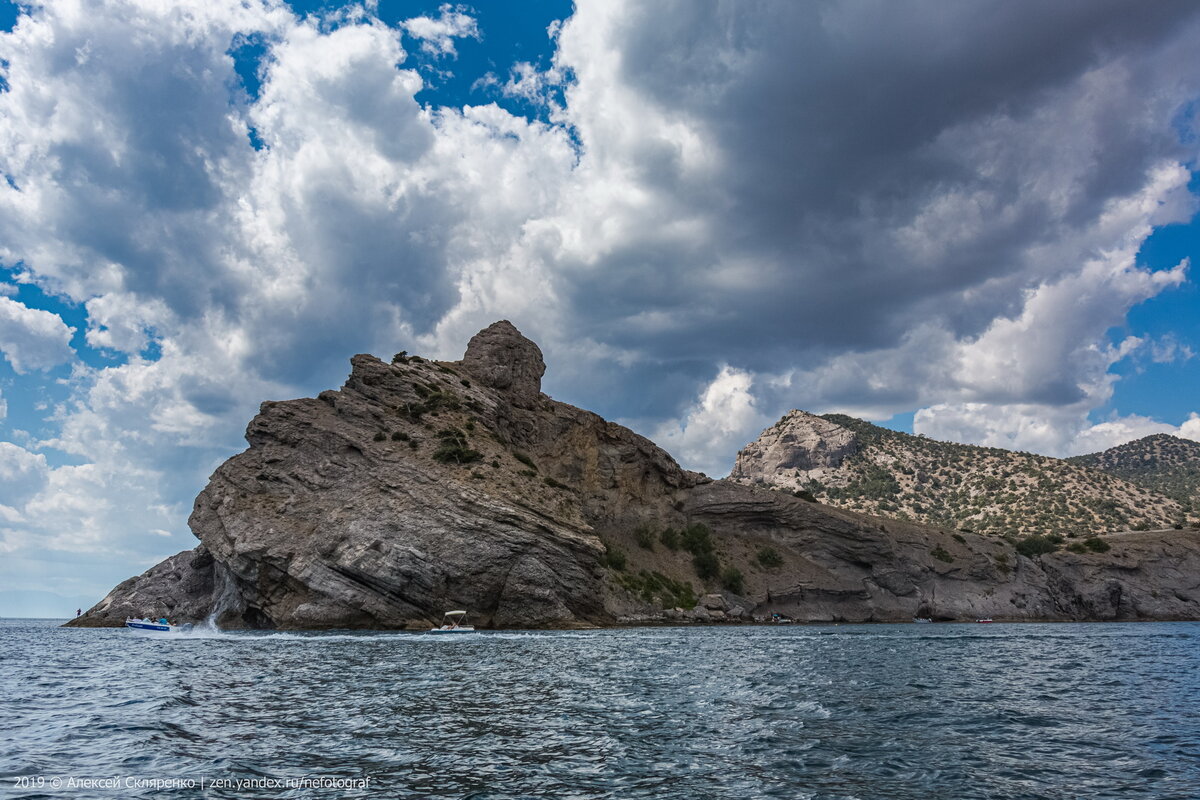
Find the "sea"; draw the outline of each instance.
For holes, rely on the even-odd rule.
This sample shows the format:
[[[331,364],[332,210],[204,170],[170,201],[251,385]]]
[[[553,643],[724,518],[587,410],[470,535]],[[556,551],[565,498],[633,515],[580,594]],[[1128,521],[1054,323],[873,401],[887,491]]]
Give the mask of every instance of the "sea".
[[[674,627],[558,632],[489,632],[451,636],[379,632],[222,632],[205,628],[188,635],[153,637],[119,629],[63,629],[56,620],[0,620],[0,797],[29,798],[675,798],[893,800],[1200,798],[1200,623],[956,624]]]

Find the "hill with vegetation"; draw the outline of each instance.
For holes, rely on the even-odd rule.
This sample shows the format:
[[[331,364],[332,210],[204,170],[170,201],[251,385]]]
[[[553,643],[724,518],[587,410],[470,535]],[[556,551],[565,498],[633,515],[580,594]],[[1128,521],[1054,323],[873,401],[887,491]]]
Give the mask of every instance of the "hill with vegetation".
[[[1143,470],[1144,480],[1134,479],[1135,467],[1127,466],[1123,472],[1089,463],[1001,449],[945,442],[883,428],[842,414],[813,415],[793,410],[740,452],[730,478],[736,482],[790,491],[834,506],[875,515],[986,534],[1010,536],[1037,534],[1077,538],[1106,532],[1184,527],[1192,521],[1193,504],[1181,502],[1186,464],[1200,464],[1172,456],[1173,472]],[[1177,450],[1163,446],[1154,464],[1168,464],[1167,454]],[[1111,463],[1132,464],[1132,459],[1113,459]]]
[[[1068,462],[1108,473],[1175,500],[1189,513],[1200,514],[1200,442],[1164,434],[1155,434],[1097,453],[1068,458]]]

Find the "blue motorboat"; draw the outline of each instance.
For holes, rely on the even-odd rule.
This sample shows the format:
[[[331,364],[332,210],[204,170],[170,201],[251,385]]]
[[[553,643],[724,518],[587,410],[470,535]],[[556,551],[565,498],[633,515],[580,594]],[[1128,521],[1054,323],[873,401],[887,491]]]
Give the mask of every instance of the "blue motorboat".
[[[146,618],[127,618],[124,625],[133,631],[159,633],[182,633],[190,631],[194,627],[190,624],[178,625],[171,625],[165,617],[158,620]]]

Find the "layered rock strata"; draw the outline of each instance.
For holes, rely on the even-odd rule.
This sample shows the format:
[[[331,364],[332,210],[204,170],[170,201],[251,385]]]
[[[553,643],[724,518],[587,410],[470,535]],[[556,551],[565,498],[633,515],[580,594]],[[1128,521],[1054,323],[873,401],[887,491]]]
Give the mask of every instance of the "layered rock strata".
[[[545,367],[540,350],[506,321],[477,333],[459,362],[435,362],[400,354],[389,362],[358,354],[343,388],[308,399],[264,403],[246,431],[249,448],[221,465],[197,498],[189,523],[201,544],[120,585],[72,625],[119,625],[127,614],[165,614],[178,621],[199,621],[213,611],[222,626],[270,628],[427,628],[450,608],[468,608],[482,627],[571,627],[683,620],[725,621],[779,613],[810,621],[892,621],[913,618],[1168,619],[1200,617],[1200,542],[1186,532],[1113,538],[1111,552],[1022,557],[1002,540],[871,517],[683,470],[665,451],[630,430],[543,395],[540,384]],[[835,447],[809,447],[806,464],[831,464],[856,445],[849,439]],[[680,530],[703,531],[706,550],[678,543]]]

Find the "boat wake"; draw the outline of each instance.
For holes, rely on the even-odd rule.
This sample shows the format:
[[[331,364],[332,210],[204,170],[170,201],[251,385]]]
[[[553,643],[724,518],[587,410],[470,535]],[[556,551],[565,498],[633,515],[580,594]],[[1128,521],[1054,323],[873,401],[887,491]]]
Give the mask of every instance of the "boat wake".
[[[192,640],[222,638],[229,638],[229,635],[213,625],[206,622],[181,629],[168,631],[150,630],[141,630],[134,628],[126,628],[130,634],[140,638],[159,640]]]

